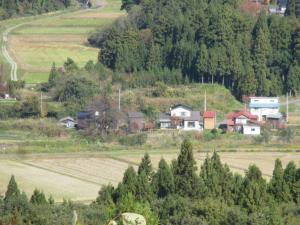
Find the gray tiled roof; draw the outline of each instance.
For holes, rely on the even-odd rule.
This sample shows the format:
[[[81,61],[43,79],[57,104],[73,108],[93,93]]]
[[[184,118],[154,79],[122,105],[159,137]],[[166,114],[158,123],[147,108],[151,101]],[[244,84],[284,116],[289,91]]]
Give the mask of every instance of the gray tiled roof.
[[[162,121],[169,120],[167,121],[171,120],[171,118],[170,114],[164,113],[160,113],[159,115],[159,119],[160,121],[164,120]]]
[[[187,120],[198,121],[202,121],[202,119],[200,115],[200,112],[198,111],[191,111],[191,116],[184,119]]]

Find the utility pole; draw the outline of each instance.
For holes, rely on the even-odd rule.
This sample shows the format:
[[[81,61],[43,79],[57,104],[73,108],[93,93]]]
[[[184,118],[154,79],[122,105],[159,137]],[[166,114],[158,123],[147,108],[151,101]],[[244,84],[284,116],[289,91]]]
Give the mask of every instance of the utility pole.
[[[205,89],[204,103],[204,112],[208,111],[207,110],[207,100],[206,95],[206,91]]]
[[[41,91],[41,96],[40,103],[41,101],[40,110],[40,115],[42,118],[43,114],[43,107],[42,103],[43,105],[42,100],[42,93]]]
[[[120,113],[121,111],[121,90],[119,87],[118,100],[118,107]]]
[[[289,95],[287,91],[286,96],[286,122],[288,122],[289,118],[288,116],[289,112],[289,104],[288,100],[289,102],[288,97]]]

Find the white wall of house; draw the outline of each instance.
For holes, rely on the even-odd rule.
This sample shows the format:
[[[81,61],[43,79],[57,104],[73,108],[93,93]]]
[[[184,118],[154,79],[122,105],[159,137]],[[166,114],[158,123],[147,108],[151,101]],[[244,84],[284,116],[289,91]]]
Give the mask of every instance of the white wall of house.
[[[279,113],[279,108],[250,108],[250,111],[252,115],[254,115],[258,116],[258,121],[263,121],[266,116],[268,115],[275,114]]]
[[[169,121],[160,121],[160,128],[162,129],[166,129],[171,127],[171,122]]]
[[[260,126],[254,125],[244,125],[243,128],[243,134],[248,135],[260,135],[261,131],[261,130]]]
[[[246,122],[250,120],[248,118],[244,116],[239,116],[241,117],[237,117],[235,120],[235,123],[238,124],[246,124],[248,123]]]
[[[279,113],[279,98],[277,97],[251,97],[250,100],[250,110],[251,114],[258,116],[258,121],[263,121],[267,115]],[[276,107],[271,106],[273,107],[263,106],[268,104],[272,105],[272,104],[276,106]],[[255,104],[255,106],[251,106],[251,104]]]
[[[266,104],[279,103],[279,101],[278,97],[251,97],[250,99],[250,103],[255,103]]]
[[[182,129],[185,130],[192,130],[190,131],[195,130],[202,131],[203,129],[203,125],[199,123],[201,122],[198,121],[184,121],[184,125]]]
[[[171,116],[176,117],[190,117],[191,115],[191,111],[183,107],[178,107],[176,108],[171,110]]]

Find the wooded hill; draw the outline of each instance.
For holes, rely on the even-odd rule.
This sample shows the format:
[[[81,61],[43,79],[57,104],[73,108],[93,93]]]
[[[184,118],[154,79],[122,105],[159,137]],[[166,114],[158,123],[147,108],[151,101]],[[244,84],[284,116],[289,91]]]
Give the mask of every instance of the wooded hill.
[[[202,0],[191,1],[187,0],[123,0],[122,9],[128,10],[128,17],[119,20],[111,27],[94,34],[89,38],[90,43],[100,48],[99,61],[113,70],[131,73],[137,71],[160,71],[164,68],[181,71],[183,75],[193,82],[220,83],[231,89],[236,96],[249,95],[280,95],[287,92],[295,93],[300,87],[300,81],[299,77],[300,71],[300,24],[296,17],[292,16],[281,17],[276,15],[269,16],[263,11],[256,17],[252,17],[242,14],[239,9],[240,0],[216,0],[212,1]]]
[[[1,0],[0,3],[0,19],[6,19],[16,15],[31,15],[40,14],[40,13],[53,11],[69,7],[71,4],[72,0]]]

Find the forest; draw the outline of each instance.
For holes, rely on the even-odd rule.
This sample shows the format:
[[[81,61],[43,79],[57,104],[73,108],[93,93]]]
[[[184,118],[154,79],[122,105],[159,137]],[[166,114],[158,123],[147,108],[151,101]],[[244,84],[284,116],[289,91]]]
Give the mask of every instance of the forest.
[[[40,14],[46,12],[54,11],[66,8],[70,6],[72,1],[73,0],[1,0],[0,3],[0,20],[2,19],[6,19],[14,16],[21,15],[33,15]]]
[[[91,35],[89,39],[89,43],[102,49],[99,53],[99,61],[106,66],[116,71],[132,74],[143,78],[145,74],[154,73],[158,74],[167,69],[173,71],[181,71],[183,79],[191,82],[218,83],[228,87],[238,98],[244,95],[273,96],[284,94],[288,92],[295,95],[300,88],[300,51],[300,24],[297,18],[298,14],[297,7],[290,1],[286,16],[282,17],[275,15],[269,16],[264,10],[256,17],[244,14],[239,10],[240,0],[215,0],[211,1],[201,0],[192,1],[188,0],[122,0],[122,6],[128,13],[128,17],[119,19],[112,26]]]
[[[209,158],[208,154],[199,170],[193,154],[193,147],[189,139],[185,139],[182,143],[180,152],[177,159],[169,165],[163,158],[159,163],[158,169],[154,171],[149,154],[145,154],[137,169],[130,167],[125,171],[123,179],[116,188],[111,185],[103,186],[99,192],[98,197],[89,205],[73,202],[67,199],[62,203],[55,203],[51,196],[47,199],[44,193],[40,190],[35,190],[30,199],[19,188],[13,175],[8,185],[6,193],[0,200],[0,225],[28,225],[68,225],[72,219],[72,211],[76,210],[78,217],[78,224],[87,225],[102,225],[124,212],[133,212],[141,214],[145,217],[148,225],[155,225],[159,224],[166,225],[203,225],[209,224],[217,225],[298,225],[300,221],[300,168],[293,162],[288,163],[284,169],[280,160],[276,160],[272,178],[267,182],[258,166],[250,165],[244,176],[232,173],[226,164],[222,164],[219,156],[215,151]]]

